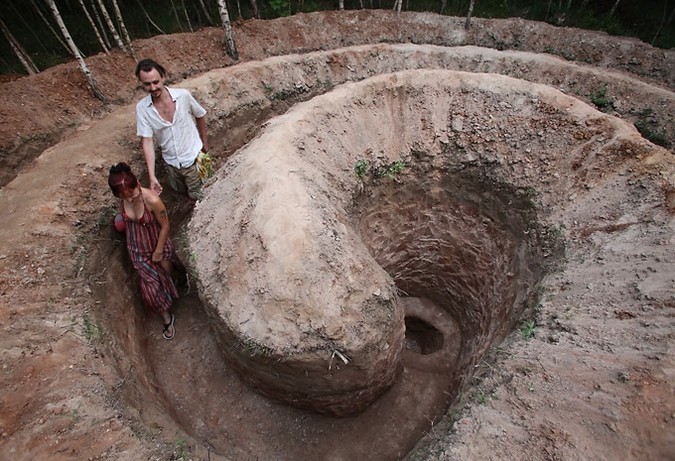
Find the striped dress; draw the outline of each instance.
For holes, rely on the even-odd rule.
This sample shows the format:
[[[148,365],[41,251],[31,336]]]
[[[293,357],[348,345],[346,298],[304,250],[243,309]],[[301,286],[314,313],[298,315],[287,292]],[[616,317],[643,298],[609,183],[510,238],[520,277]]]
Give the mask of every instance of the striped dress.
[[[126,238],[128,252],[133,266],[139,273],[141,295],[144,302],[149,311],[148,314],[160,313],[170,308],[174,299],[178,298],[178,292],[171,276],[160,264],[152,261],[152,255],[156,247],[160,231],[160,227],[153,214],[144,203],[144,212],[140,219],[134,220],[128,218],[122,202],[122,216],[126,225]],[[163,259],[171,261],[175,269],[179,271],[185,271],[184,267],[177,255],[170,237],[166,242],[163,249]]]

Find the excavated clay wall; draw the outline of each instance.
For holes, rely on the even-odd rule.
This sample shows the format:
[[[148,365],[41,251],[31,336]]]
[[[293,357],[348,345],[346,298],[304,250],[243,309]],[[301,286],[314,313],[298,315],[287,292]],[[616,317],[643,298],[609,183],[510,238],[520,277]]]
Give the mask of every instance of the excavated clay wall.
[[[460,323],[463,350],[458,361],[457,382],[462,384],[487,348],[503,335],[532,300],[550,242],[542,227],[547,217],[565,199],[549,192],[578,182],[574,173],[562,178],[556,171],[579,160],[572,152],[584,138],[583,157],[617,157],[617,134],[639,140],[635,129],[551,88],[497,75],[423,70],[389,74],[345,85],[305,103],[270,121],[260,135],[237,153],[213,180],[203,201],[197,204],[190,226],[202,299],[216,324],[224,354],[249,382],[266,395],[306,408],[340,415],[360,411],[392,384],[399,369],[405,327],[399,294],[429,299],[443,307]],[[522,172],[534,158],[544,162],[535,177]],[[378,174],[400,160],[407,166],[399,175]],[[550,129],[545,138],[533,128],[544,121]],[[358,176],[354,167],[361,162],[372,169]],[[555,125],[576,130],[554,130]]]

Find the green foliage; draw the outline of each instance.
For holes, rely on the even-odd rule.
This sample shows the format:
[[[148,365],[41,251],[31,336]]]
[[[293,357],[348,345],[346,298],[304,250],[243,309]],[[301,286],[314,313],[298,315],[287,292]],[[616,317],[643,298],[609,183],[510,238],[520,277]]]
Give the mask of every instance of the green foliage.
[[[664,128],[660,126],[654,118],[652,109],[648,108],[640,112],[638,116],[638,120],[635,122],[635,126],[643,137],[647,139],[654,144],[667,148],[671,148],[671,143]]]
[[[599,109],[604,111],[613,107],[613,101],[607,94],[608,88],[606,84],[597,90],[591,97],[591,102]]]
[[[532,319],[524,322],[519,329],[521,335],[525,340],[530,339],[534,337],[536,333],[536,321]]]
[[[380,177],[385,177],[389,179],[395,179],[398,175],[400,173],[405,169],[406,165],[402,160],[398,160],[378,169],[376,174]]]
[[[378,178],[396,179],[399,174],[405,169],[406,163],[402,160],[397,160],[390,163],[382,163],[371,168],[367,160],[361,159],[355,163],[355,174],[361,179],[365,179],[369,172],[373,178]]]
[[[97,226],[100,230],[109,226],[112,226],[114,218],[118,212],[117,208],[114,204],[104,208],[100,210],[97,221]]]
[[[87,313],[83,317],[83,335],[89,340],[94,340],[100,338],[100,331],[98,327],[90,318]]]
[[[289,0],[269,0],[269,6],[271,10],[276,17],[282,17],[290,15],[289,4]]]
[[[368,170],[368,162],[365,160],[358,160],[355,166],[355,170],[356,174],[358,177],[363,179],[366,175]]]
[[[174,446],[174,450],[173,454],[171,458],[173,460],[183,460],[187,459],[188,454],[187,450],[188,446],[186,441],[182,439],[178,439]]]

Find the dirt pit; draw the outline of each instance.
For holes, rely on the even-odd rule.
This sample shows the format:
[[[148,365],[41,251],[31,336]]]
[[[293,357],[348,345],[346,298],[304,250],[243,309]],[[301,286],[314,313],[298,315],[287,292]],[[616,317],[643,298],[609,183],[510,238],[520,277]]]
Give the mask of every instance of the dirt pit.
[[[283,118],[270,119],[292,107],[312,117],[283,132],[293,151],[264,149],[253,156],[259,160],[270,150],[285,159],[275,169],[315,194],[307,216],[324,218],[312,239],[329,239],[317,249],[313,277],[334,277],[342,255],[369,262],[387,286],[395,286],[391,331],[405,331],[392,385],[354,415],[335,419],[264,397],[239,376],[263,375],[265,363],[239,347],[229,352],[220,327],[245,329],[220,313],[206,284],[176,303],[178,336],[171,342],[162,340],[159,319],[146,319],[120,238],[109,228],[115,203],[104,186],[108,165],[124,159],[144,171],[133,130],[133,105],[122,106],[100,120],[83,122],[9,180],[0,193],[5,226],[0,230],[3,298],[1,456],[10,459],[562,459],[668,459],[675,452],[672,431],[672,275],[673,211],[666,202],[674,189],[672,153],[648,144],[625,120],[647,103],[661,122],[672,118],[673,93],[655,84],[673,59],[627,40],[605,46],[605,38],[521,22],[481,22],[469,38],[462,33],[461,21],[429,15],[349,14],[306,15],[260,25],[267,36],[286,36],[303,51],[345,42],[340,25],[355,33],[354,21],[368,21],[366,39],[410,36],[429,44],[508,43],[540,51],[549,46],[543,38],[568,37],[555,44],[590,58],[599,45],[598,69],[545,55],[453,46],[373,45],[286,56],[210,71],[184,82],[209,107],[209,128],[220,165],[240,147],[211,186],[211,198],[228,189],[235,167]],[[206,260],[192,261],[189,203],[166,194],[183,260],[196,267]],[[198,62],[162,55],[187,75],[208,69],[210,46],[219,31],[192,36],[191,49],[204,51]],[[607,82],[616,98],[614,115],[605,115],[580,102]],[[435,72],[390,73],[424,68],[472,70],[452,91],[438,92],[457,76],[422,83]],[[360,356],[357,351],[344,363],[334,349],[317,347],[316,370],[326,371]],[[291,22],[293,30],[321,31],[320,45],[306,45],[312,34],[282,33],[273,27]],[[289,174],[299,150],[301,162],[320,161],[310,175]],[[628,73],[619,54],[640,54],[637,71]],[[243,40],[242,56],[261,57],[259,42]],[[281,276],[255,282],[278,289],[286,283]],[[10,90],[17,108],[29,94]],[[355,310],[365,322],[352,330],[368,332],[368,315]],[[278,346],[260,334],[257,342],[273,351]],[[275,382],[257,379],[274,398]],[[25,124],[14,123],[18,144]],[[401,160],[407,165],[400,171],[387,170]],[[208,271],[197,269],[201,282],[208,282]],[[240,32],[253,31],[257,23],[245,23]],[[389,76],[346,85],[381,73]],[[356,244],[346,246],[347,226]],[[206,210],[207,201],[198,204],[195,216]],[[111,88],[125,79],[110,75]],[[361,178],[356,172],[363,159],[366,167]],[[246,258],[236,270],[247,273]],[[145,42],[145,55],[157,49]],[[320,111],[311,102],[336,111]]]
[[[129,391],[157,404],[156,412],[171,416],[185,431],[225,456],[273,456],[268,450],[281,450],[291,458],[302,457],[342,459],[398,459],[413,448],[431,421],[439,420],[466,387],[487,350],[500,342],[534,308],[545,266],[553,267],[563,253],[538,219],[533,190],[498,179],[499,162],[488,162],[487,169],[457,146],[466,132],[460,122],[489,110],[495,139],[505,133],[498,120],[514,116],[496,101],[523,100],[518,109],[528,119],[558,111],[560,123],[579,124],[584,120],[567,115],[574,102],[552,91],[509,78],[494,86],[494,77],[444,71],[410,71],[366,80],[316,97],[273,120],[212,179],[184,234],[200,294],[180,300],[176,310],[182,329],[202,332],[195,345],[180,339],[150,348],[147,337],[157,334],[141,318],[142,306],[130,291],[120,299],[116,293],[103,304],[137,319],[137,330],[118,332],[118,339],[139,374],[146,377]],[[131,286],[128,265],[110,273],[109,286]],[[294,443],[281,447],[263,443],[283,427]],[[491,154],[516,160],[512,147],[494,142]],[[258,421],[256,434],[237,433],[235,427]],[[527,132],[510,130],[511,139],[533,140]],[[372,380],[381,366],[387,381]],[[367,441],[388,440],[375,450]],[[363,122],[374,114],[382,114],[376,122]],[[466,113],[467,97],[471,101],[472,115]],[[171,348],[171,360],[166,362],[166,347]],[[121,245],[114,258],[124,258]],[[345,438],[362,442],[342,444]],[[406,165],[393,172],[392,165]]]

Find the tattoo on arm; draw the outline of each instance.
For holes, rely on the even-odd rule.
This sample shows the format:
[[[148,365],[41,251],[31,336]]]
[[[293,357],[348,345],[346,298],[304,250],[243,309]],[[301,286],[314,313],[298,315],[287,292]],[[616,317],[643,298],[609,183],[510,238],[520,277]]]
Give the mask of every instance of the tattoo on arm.
[[[163,220],[167,219],[167,214],[166,209],[162,209],[159,213],[159,220],[163,221]]]

